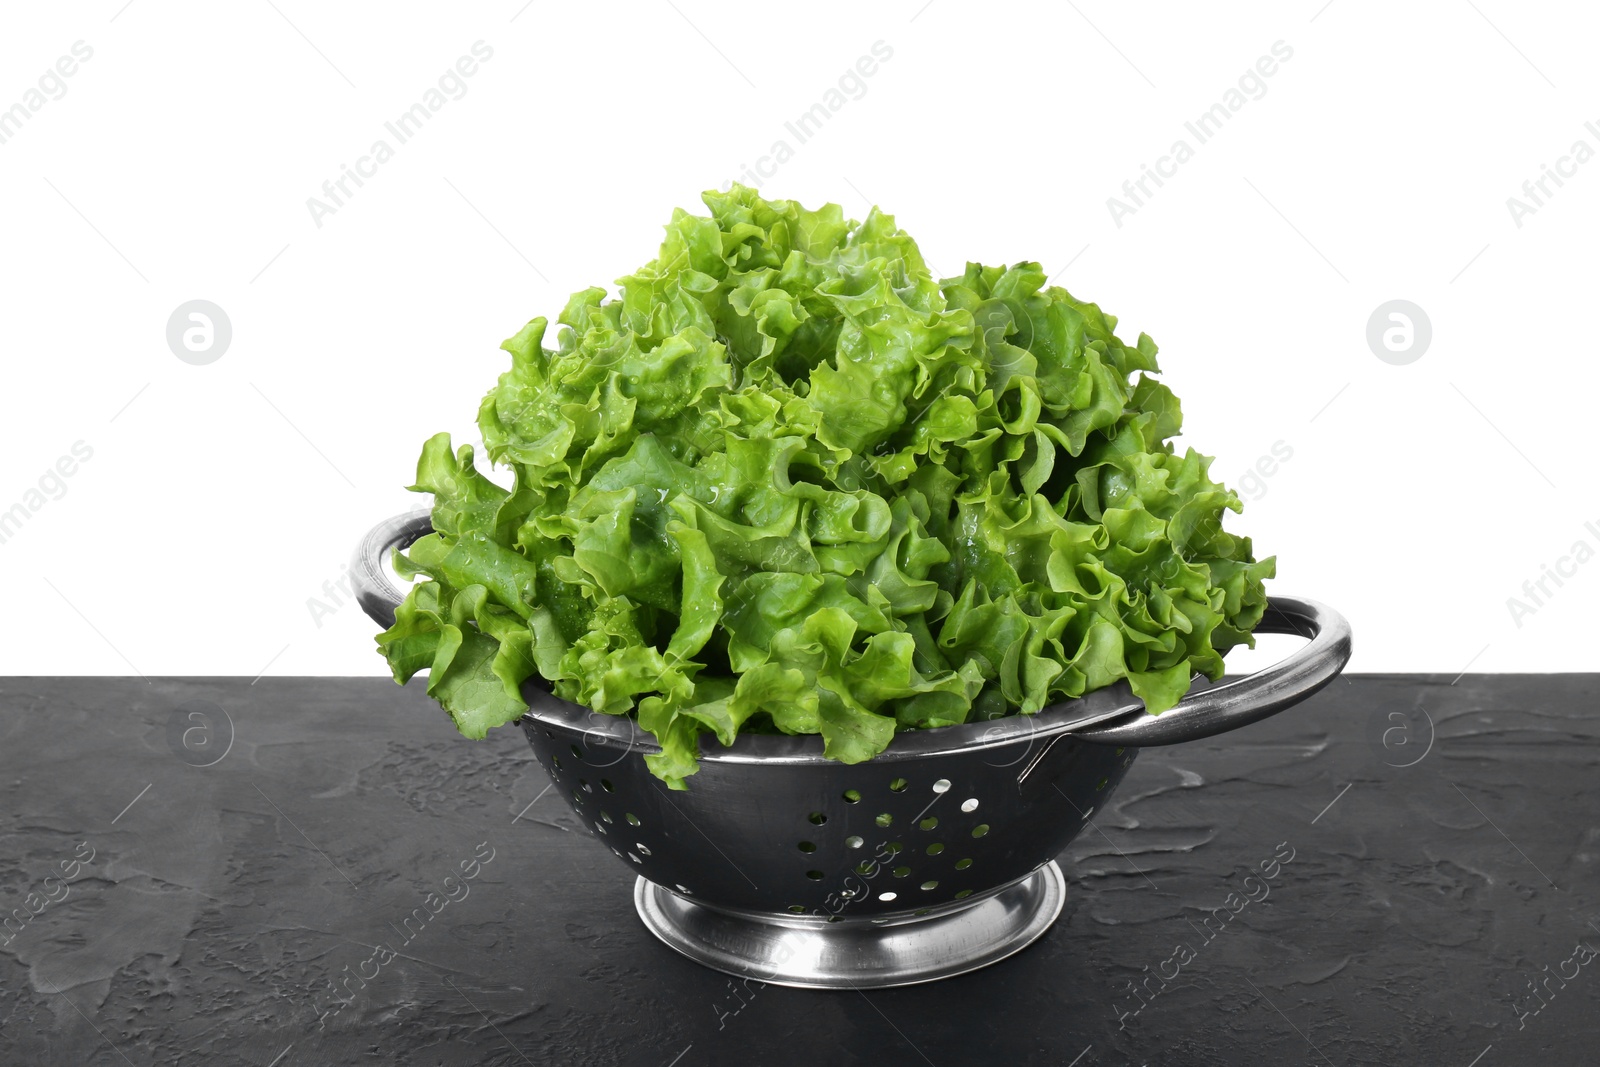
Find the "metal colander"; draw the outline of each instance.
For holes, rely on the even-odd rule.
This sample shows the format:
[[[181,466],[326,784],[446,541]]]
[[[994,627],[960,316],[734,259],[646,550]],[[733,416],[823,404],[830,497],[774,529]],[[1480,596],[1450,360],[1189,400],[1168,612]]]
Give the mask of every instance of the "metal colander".
[[[560,699],[532,680],[523,689],[530,709],[520,722],[541,764],[581,821],[636,875],[635,906],[648,928],[667,944],[702,963],[734,974],[797,986],[865,987],[907,984],[961,973],[1004,958],[1043,934],[1062,909],[1066,883],[1054,861],[1120,782],[1141,748],[1207,737],[1266,717],[1308,696],[1333,679],[1351,655],[1350,627],[1338,613],[1313,601],[1274,596],[1257,632],[1298,634],[1311,639],[1292,656],[1256,674],[1214,685],[1200,679],[1181,705],[1152,717],[1124,682],[1028,716],[897,734],[882,755],[851,767],[825,758],[820,736],[747,735],[726,748],[707,740],[687,791],[671,791],[649,772],[642,757],[659,749],[631,718],[603,715]],[[431,530],[426,511],[390,519],[369,533],[354,557],[358,600],[374,620],[387,627],[401,598],[382,570],[383,558]]]

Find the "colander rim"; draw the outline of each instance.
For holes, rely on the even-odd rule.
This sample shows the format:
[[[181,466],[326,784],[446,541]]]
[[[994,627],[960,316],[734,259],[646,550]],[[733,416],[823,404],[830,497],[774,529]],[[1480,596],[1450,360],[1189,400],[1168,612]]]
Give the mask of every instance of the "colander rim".
[[[1110,686],[1051,706],[1031,715],[1019,713],[997,719],[896,732],[887,748],[872,758],[874,763],[948,755],[956,752],[989,750],[1023,740],[1049,738],[1064,731],[1144,711],[1145,705],[1122,680]],[[521,690],[530,707],[524,718],[540,725],[581,732],[585,745],[598,743],[648,754],[661,751],[658,743],[629,715],[610,715],[561,699],[530,678]],[[724,747],[713,735],[701,734],[699,756],[701,762],[841,765],[839,761],[824,755],[824,740],[819,734],[737,734],[732,745]],[[1210,681],[1198,677],[1190,693],[1211,687]]]
[[[1070,733],[1083,742],[1135,746],[1173,744],[1217,734],[1271,715],[1309,696],[1333,680],[1352,655],[1351,626],[1337,611],[1314,600],[1272,595],[1255,633],[1298,634],[1309,641],[1289,656],[1256,673],[1215,682],[1196,676],[1185,698],[1175,707],[1152,717],[1125,680],[1036,712],[949,726],[899,731],[872,762],[890,762],[985,750]],[[402,597],[383,571],[382,562],[393,549],[406,547],[431,529],[430,511],[424,509],[388,518],[368,532],[353,554],[351,569],[358,603],[375,622],[389,627]],[[536,675],[521,687],[529,710],[517,721],[577,731],[592,743],[646,753],[659,752],[661,748],[631,715],[609,715],[557,698]],[[703,762],[841,765],[824,755],[821,735],[741,734],[726,748],[710,735],[701,735],[699,757]]]

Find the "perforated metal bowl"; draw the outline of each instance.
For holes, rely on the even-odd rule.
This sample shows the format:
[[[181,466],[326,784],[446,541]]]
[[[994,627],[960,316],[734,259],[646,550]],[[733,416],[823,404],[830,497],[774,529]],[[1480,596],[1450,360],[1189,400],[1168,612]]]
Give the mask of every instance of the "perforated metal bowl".
[[[1257,632],[1301,634],[1310,641],[1285,660],[1253,675],[1215,685],[1200,680],[1180,706],[1153,717],[1123,683],[1029,716],[898,734],[884,754],[853,767],[823,758],[820,736],[742,735],[727,749],[708,739],[687,791],[673,792],[649,773],[643,757],[659,748],[630,718],[599,714],[557,698],[536,683],[523,687],[530,711],[520,721],[537,757],[575,813],[636,877],[635,906],[648,928],[671,947],[713,968],[783,984],[824,987],[872,987],[927,981],[984,966],[1018,950],[1046,931],[1062,908],[1066,884],[1054,860],[1116,788],[1142,746],[1169,744],[1210,736],[1268,716],[1310,695],[1334,678],[1350,656],[1351,630],[1335,611],[1311,601],[1275,596]],[[427,511],[380,523],[362,542],[353,565],[359,602],[374,620],[387,627],[401,598],[380,567],[390,548],[407,545],[430,530]]]

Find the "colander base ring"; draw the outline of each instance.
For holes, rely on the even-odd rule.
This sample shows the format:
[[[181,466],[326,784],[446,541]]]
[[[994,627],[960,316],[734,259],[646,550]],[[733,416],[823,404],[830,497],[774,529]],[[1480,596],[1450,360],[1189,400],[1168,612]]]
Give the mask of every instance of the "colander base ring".
[[[1016,953],[1044,934],[1059,915],[1065,903],[1066,882],[1053,860],[1019,881],[962,909],[882,925],[857,921],[796,926],[787,915],[735,914],[697,904],[640,876],[634,892],[635,907],[646,928],[668,946],[702,965],[739,977],[792,987],[832,989],[882,988],[927,982],[979,969]]]

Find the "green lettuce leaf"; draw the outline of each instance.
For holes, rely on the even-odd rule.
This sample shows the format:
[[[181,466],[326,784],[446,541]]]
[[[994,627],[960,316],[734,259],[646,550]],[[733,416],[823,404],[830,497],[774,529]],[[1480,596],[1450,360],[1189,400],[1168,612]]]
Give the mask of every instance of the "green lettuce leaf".
[[[521,686],[536,677],[563,698],[610,715],[630,715],[661,744],[648,766],[673,788],[685,788],[708,736],[725,746],[747,731],[821,735],[827,756],[853,764],[879,755],[897,732],[1033,712],[1124,679],[1153,714],[1179,703],[1196,674],[1218,677],[1226,649],[1251,642],[1275,566],[1222,524],[1242,503],[1209,474],[1209,458],[1171,443],[1183,427],[1180,401],[1158,380],[1157,347],[1147,336],[1121,342],[1116,318],[1048,283],[1040,264],[970,265],[956,278],[934,279],[913,240],[875,207],[859,225],[830,203],[815,211],[738,186],[703,196],[709,215],[674,212],[656,258],[616,284],[576,292],[554,321],[536,317],[501,345],[511,362],[478,407],[485,457],[504,477],[479,470],[474,449],[441,433],[425,442],[412,489],[433,495],[433,532],[395,559],[401,574],[420,578],[378,642],[398,682],[427,670],[429,691],[471,738],[524,713]]]

